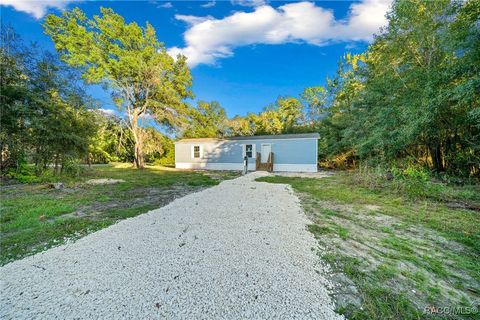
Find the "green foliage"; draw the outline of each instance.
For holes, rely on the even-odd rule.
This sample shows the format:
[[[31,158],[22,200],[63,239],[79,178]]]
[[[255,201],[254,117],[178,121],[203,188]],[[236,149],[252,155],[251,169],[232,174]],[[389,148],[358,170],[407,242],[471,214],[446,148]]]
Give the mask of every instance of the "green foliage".
[[[11,168],[7,171],[6,176],[7,177],[11,179],[15,179],[17,181],[21,183],[37,183],[41,181],[40,177],[36,175],[34,168],[35,167],[29,166],[27,166],[24,162],[20,167],[15,169]]]
[[[22,162],[26,160],[25,150],[22,146],[26,144],[26,135],[27,131],[24,119],[27,113],[27,108],[23,102],[23,97],[27,95],[28,91],[28,79],[25,73],[25,63],[27,53],[20,40],[13,30],[2,25],[1,35],[0,60],[0,147],[1,154],[0,159],[0,169],[2,173],[11,168],[15,167],[19,169]]]
[[[324,119],[319,123],[320,141],[320,159],[328,166],[356,166],[359,160],[367,160],[372,164],[388,164],[414,159],[416,164],[440,172],[446,171],[457,176],[479,175],[480,151],[478,142],[480,138],[479,112],[480,100],[480,73],[478,61],[480,45],[475,39],[479,32],[480,6],[478,1],[435,1],[399,0],[394,2],[388,16],[389,23],[364,54],[358,55],[347,54],[341,62],[336,76],[323,88],[318,87],[306,89],[303,95],[311,114]]]
[[[125,122],[121,119],[113,115],[106,114],[100,110],[94,110],[95,120],[98,126],[97,134],[89,146],[89,151],[88,162],[97,164],[101,163],[118,162],[133,162],[134,144],[132,133],[127,127]]]
[[[162,147],[164,151],[161,156],[153,161],[152,162],[156,165],[166,166],[173,167],[175,166],[175,151],[174,144],[173,140],[164,137],[164,139],[162,143]]]
[[[229,131],[230,135],[266,135],[292,133],[304,130],[305,124],[305,119],[303,111],[304,106],[302,104],[297,98],[291,97],[281,97],[277,99],[275,103],[266,107],[263,111],[258,114],[251,113],[244,117],[236,116],[229,121]]]
[[[245,117],[242,117],[237,115],[228,121],[229,133],[229,135],[234,136],[240,136],[253,135],[254,133],[253,123],[253,119],[252,119],[255,115],[250,114]]]
[[[212,138],[219,137],[223,137],[227,132],[227,126],[228,126],[226,113],[219,103],[215,101],[210,102],[198,101],[197,107],[190,110],[188,124],[181,137],[188,138],[197,138],[208,137]]]
[[[184,56],[179,56],[175,60],[168,54],[163,44],[157,40],[154,28],[148,23],[142,28],[134,22],[126,23],[123,17],[117,14],[112,9],[100,8],[101,15],[89,19],[79,8],[64,12],[61,16],[47,15],[44,25],[45,32],[52,38],[57,50],[65,62],[81,71],[83,77],[87,82],[102,84],[110,88],[119,109],[127,113],[128,125],[135,143],[134,150],[135,165],[139,168],[144,168],[144,130],[142,126],[147,115],[151,115],[157,124],[170,128],[182,126],[189,109],[183,99],[192,96],[190,89],[192,79]]]
[[[97,129],[93,116],[89,110],[91,103],[90,99],[85,93],[74,71],[59,61],[57,57],[47,52],[38,53],[34,48],[24,47],[22,43],[12,30],[2,27],[1,66],[2,77],[1,84],[1,127],[0,131],[1,165],[2,173],[9,171],[11,176],[13,168],[20,179],[25,180],[25,175],[20,172],[23,163],[30,161],[35,163],[37,174],[41,173],[44,169],[53,164],[57,170],[62,170],[66,163],[86,156],[90,142]]]

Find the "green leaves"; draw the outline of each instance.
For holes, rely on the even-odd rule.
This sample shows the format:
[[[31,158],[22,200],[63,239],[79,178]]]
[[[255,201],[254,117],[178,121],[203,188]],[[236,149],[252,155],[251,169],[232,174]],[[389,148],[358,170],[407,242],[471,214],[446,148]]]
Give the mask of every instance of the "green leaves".
[[[358,159],[384,163],[393,162],[413,156],[419,164],[440,171],[447,170],[461,175],[476,174],[480,173],[480,154],[477,147],[480,133],[471,112],[480,106],[480,72],[478,60],[480,52],[478,39],[480,12],[478,1],[459,2],[444,0],[438,1],[398,0],[393,3],[392,9],[388,16],[390,23],[363,55],[347,54],[341,62],[336,77],[329,81],[324,91],[311,89],[305,91],[304,96],[309,104],[324,112],[325,119],[320,124],[323,159],[339,158],[351,163]]]
[[[182,135],[184,138],[222,137],[226,135],[228,126],[226,113],[219,103],[215,101],[210,102],[198,101],[197,107],[190,109],[189,113],[188,124]]]
[[[123,17],[115,13],[112,9],[101,8],[101,14],[89,19],[80,9],[76,8],[70,11],[65,11],[62,16],[48,15],[44,24],[45,31],[52,39],[63,60],[81,71],[84,78],[90,83],[99,83],[109,87],[119,109],[126,110],[129,121],[129,127],[135,140],[135,161],[138,167],[143,167],[143,140],[139,121],[148,113],[161,125],[170,129],[179,127],[187,115],[188,108],[183,99],[193,97],[191,90],[192,79],[185,57],[179,56],[176,60],[168,55],[164,46],[157,40],[154,28],[148,22],[144,28],[134,22],[126,23]]]

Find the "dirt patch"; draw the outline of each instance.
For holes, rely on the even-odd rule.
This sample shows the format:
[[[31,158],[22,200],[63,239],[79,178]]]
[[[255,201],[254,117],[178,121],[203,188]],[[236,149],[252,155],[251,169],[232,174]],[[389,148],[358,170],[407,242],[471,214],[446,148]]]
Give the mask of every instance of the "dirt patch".
[[[332,176],[335,173],[332,171],[327,171],[321,170],[323,171],[313,172],[274,172],[273,174],[277,176],[293,177],[310,178],[323,178]]]
[[[367,210],[376,211],[380,210],[381,207],[377,205],[365,205],[365,207]]]
[[[202,190],[205,187],[200,187],[184,185],[177,185],[166,188],[144,187],[136,188],[127,191],[129,196],[125,199],[121,199],[104,202],[96,202],[86,205],[81,206],[76,211],[60,216],[63,218],[86,218],[97,219],[104,218],[104,214],[111,214],[111,211],[117,209],[126,209],[140,207],[146,207],[159,208],[164,206],[176,199],[184,196],[190,193]]]
[[[241,176],[241,171],[220,171],[214,170],[216,171],[210,170],[203,170],[202,173],[206,176],[217,181],[222,181],[226,179],[236,178],[237,177]]]
[[[85,183],[89,185],[107,185],[121,183],[126,181],[122,179],[114,179],[108,178],[104,178],[102,179],[91,179],[86,181]]]

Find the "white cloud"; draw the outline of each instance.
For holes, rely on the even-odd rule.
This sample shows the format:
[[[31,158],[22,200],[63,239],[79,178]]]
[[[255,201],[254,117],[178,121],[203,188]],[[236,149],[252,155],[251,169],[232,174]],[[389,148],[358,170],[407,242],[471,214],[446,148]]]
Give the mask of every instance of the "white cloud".
[[[0,0],[0,5],[13,7],[15,10],[27,13],[31,15],[36,19],[40,19],[47,14],[49,8],[53,8],[61,10],[65,9],[68,4],[77,0],[23,0]]]
[[[111,117],[117,116],[116,115],[116,111],[112,109],[100,108],[96,109],[92,109],[92,111],[97,111],[104,115],[104,116]]]
[[[216,5],[216,1],[210,1],[202,5],[201,6],[201,7],[206,8],[214,7]]]
[[[189,15],[182,15],[178,14],[174,17],[178,20],[183,21],[190,25],[194,25],[199,24],[205,21],[213,19],[213,17],[212,16],[200,17]]]
[[[173,4],[170,2],[166,2],[157,6],[159,8],[166,8],[168,9],[173,7]]]
[[[303,2],[289,3],[276,8],[266,5],[256,7],[253,12],[236,12],[219,20],[212,17],[203,17],[176,15],[176,19],[186,22],[189,26],[184,35],[186,47],[182,48],[174,47],[169,49],[169,53],[173,55],[181,53],[187,57],[189,65],[193,67],[199,64],[214,64],[217,59],[233,56],[233,48],[254,44],[278,44],[295,42],[321,46],[336,42],[371,41],[374,33],[378,32],[380,27],[386,25],[385,14],[389,7],[391,0],[366,0],[360,3],[351,4],[347,18],[340,20],[336,20],[332,11],[310,2]]]
[[[255,7],[263,5],[267,3],[267,1],[265,0],[232,0],[230,1],[232,5],[248,6]]]

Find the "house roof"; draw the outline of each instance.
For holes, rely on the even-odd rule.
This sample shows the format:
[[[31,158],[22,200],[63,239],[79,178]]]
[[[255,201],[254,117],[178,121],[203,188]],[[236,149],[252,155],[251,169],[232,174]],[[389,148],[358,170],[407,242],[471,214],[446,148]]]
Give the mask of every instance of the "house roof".
[[[302,133],[298,134],[291,134],[269,135],[247,136],[239,136],[220,138],[194,138],[182,139],[175,142],[176,143],[202,142],[210,142],[230,140],[269,140],[282,139],[280,140],[289,139],[317,139],[320,137],[318,133]]]

